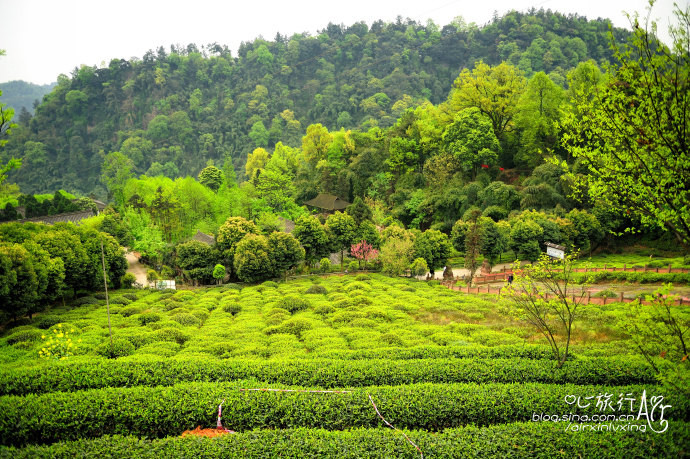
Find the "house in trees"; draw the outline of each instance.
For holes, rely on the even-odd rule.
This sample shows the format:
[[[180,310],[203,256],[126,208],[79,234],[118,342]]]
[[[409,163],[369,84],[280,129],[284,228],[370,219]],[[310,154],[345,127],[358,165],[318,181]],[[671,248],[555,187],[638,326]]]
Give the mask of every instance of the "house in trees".
[[[321,193],[311,200],[305,202],[305,205],[318,209],[323,213],[328,214],[337,211],[341,211],[348,207],[351,203],[341,199],[338,197],[333,195]]]

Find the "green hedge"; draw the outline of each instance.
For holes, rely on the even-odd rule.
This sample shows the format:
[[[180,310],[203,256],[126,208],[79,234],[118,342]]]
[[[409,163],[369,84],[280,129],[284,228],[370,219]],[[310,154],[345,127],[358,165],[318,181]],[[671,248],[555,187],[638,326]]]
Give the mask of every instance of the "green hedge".
[[[552,358],[552,351],[549,346],[533,345],[514,345],[484,346],[474,344],[465,346],[426,346],[404,347],[374,348],[351,350],[318,350],[312,353],[298,356],[300,358],[328,358],[344,360],[388,359],[393,360],[417,359],[452,358],[483,358],[487,359],[506,358],[547,359]]]
[[[163,439],[149,440],[134,437],[106,436],[97,439],[60,443],[48,446],[32,446],[21,449],[0,447],[0,457],[27,458],[117,457],[124,458],[196,457],[211,458],[257,458],[280,457],[320,458],[327,457],[350,458],[419,458],[419,454],[400,434],[389,429],[355,429],[348,431],[334,431],[301,428],[281,430],[260,430],[234,434],[212,439],[193,437],[168,437]],[[470,426],[452,429],[437,434],[421,431],[405,432],[421,448],[425,458],[478,457],[520,458],[527,457],[658,457],[681,457],[687,454],[687,446],[690,442],[690,424],[673,422],[665,434],[634,432],[629,434],[607,431],[587,435],[564,431],[563,425],[547,423],[516,423],[485,427]]]
[[[595,283],[607,281],[623,281],[634,282],[643,284],[648,283],[659,283],[690,284],[690,273],[667,273],[645,272],[606,271],[598,271],[600,272],[574,273],[573,278],[576,282],[580,283],[589,278],[593,279]]]
[[[654,386],[622,386],[618,387],[533,384],[421,384],[391,387],[385,386],[353,389],[349,394],[318,394],[295,392],[239,391],[240,387],[262,385],[245,381],[241,383],[189,383],[168,387],[109,388],[68,393],[0,397],[0,444],[17,446],[34,443],[46,443],[96,437],[106,434],[134,435],[149,438],[179,435],[183,431],[199,426],[210,427],[215,425],[217,405],[225,399],[223,417],[225,426],[237,431],[265,428],[278,429],[304,427],[334,430],[380,426],[381,422],[370,403],[367,394],[371,394],[383,416],[398,428],[438,431],[467,424],[488,425],[531,420],[534,413],[563,414],[597,414],[594,404],[584,410],[565,403],[565,395],[594,396],[606,392],[616,395],[631,393],[637,398],[646,389],[648,396],[662,394],[662,389]],[[670,423],[686,421],[690,418],[690,400],[667,396],[663,403],[673,405],[663,413]]]
[[[0,395],[19,395],[94,388],[169,385],[181,382],[198,381],[230,381],[244,379],[254,379],[274,383],[326,387],[357,387],[375,385],[396,385],[426,382],[435,383],[474,382],[531,382],[620,385],[627,384],[656,383],[655,375],[642,359],[630,357],[582,359],[567,362],[560,370],[554,360],[512,359],[471,359],[355,360],[343,361],[330,359],[276,360],[243,359],[223,360],[212,358],[191,360],[163,359],[154,357],[123,360],[62,362],[31,368],[0,371]]]

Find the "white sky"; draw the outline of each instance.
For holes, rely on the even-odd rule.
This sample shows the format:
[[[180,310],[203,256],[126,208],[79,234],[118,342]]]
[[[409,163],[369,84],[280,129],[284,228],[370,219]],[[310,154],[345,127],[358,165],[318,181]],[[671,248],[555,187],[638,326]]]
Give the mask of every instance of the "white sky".
[[[103,0],[0,0],[0,49],[6,49],[7,56],[0,57],[0,82],[23,80],[39,84],[53,83],[61,73],[67,74],[80,65],[107,65],[112,58],[142,57],[147,50],[169,45],[195,43],[199,46],[215,42],[229,46],[235,56],[239,44],[261,36],[271,41],[278,31],[283,35],[306,32],[314,34],[330,22],[349,25],[360,20],[370,24],[379,18],[387,22],[395,20],[396,16],[409,17],[424,24],[429,18],[442,27],[458,15],[481,26],[490,20],[495,10],[500,16],[510,10],[525,11],[531,7],[549,9],[563,13],[576,13],[591,19],[602,17],[610,18],[617,27],[630,27],[621,11],[646,13],[647,0],[387,0],[352,0],[337,3],[320,0],[238,0],[234,1],[210,0],[121,0],[114,2]],[[672,18],[673,0],[657,0],[651,17],[658,20],[660,35],[668,42],[666,33],[668,21]],[[676,0],[678,4],[687,6],[689,0]]]

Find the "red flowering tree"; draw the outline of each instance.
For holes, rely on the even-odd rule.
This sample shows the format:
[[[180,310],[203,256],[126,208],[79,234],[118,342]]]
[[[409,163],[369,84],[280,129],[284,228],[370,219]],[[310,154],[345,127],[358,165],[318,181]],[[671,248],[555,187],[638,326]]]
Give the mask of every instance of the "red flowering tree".
[[[379,251],[373,248],[374,247],[365,240],[361,240],[360,242],[351,246],[350,251],[351,255],[355,257],[359,262],[361,268],[362,261],[364,261],[364,267],[366,270],[366,263],[377,258]]]

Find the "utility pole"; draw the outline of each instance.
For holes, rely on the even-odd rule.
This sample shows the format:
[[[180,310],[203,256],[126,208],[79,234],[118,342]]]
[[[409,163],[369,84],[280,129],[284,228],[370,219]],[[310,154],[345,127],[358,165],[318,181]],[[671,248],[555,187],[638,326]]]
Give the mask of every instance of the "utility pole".
[[[103,241],[102,236],[100,240],[101,246],[102,264],[105,292],[106,298],[107,312],[109,332],[110,337],[111,351],[113,345],[112,332],[110,316],[109,307],[109,301],[107,284],[106,271],[104,257],[104,252]]]

